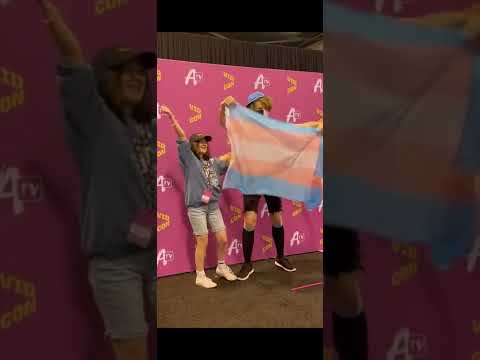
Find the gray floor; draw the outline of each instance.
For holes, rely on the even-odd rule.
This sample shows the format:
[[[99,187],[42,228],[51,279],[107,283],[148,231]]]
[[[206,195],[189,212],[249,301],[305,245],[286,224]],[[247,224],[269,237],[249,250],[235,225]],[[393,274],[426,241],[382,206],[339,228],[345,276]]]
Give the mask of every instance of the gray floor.
[[[323,286],[318,286],[295,292],[290,291],[291,288],[324,280],[321,268],[323,268],[322,254],[317,252],[289,257],[292,264],[296,266],[297,271],[290,274],[279,269],[274,265],[272,260],[261,261],[254,264],[255,272],[247,281],[228,282],[222,278],[219,282],[219,286],[214,289],[205,289],[195,286],[194,281],[195,277],[193,273],[179,275],[158,279],[157,290],[157,326],[163,328],[246,327],[272,327],[276,328],[323,327]],[[208,270],[207,274],[213,278],[215,270]],[[240,265],[231,267],[236,273],[239,269]]]

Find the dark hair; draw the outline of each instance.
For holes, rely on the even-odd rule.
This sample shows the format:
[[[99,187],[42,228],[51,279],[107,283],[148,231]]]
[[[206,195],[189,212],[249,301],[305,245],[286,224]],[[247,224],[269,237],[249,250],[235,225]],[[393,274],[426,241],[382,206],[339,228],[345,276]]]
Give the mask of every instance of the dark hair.
[[[205,160],[207,161],[211,159],[210,151],[209,150],[209,146],[207,147],[207,151],[203,156],[201,159],[198,154],[195,152],[194,148],[194,144],[199,142],[192,142],[191,145],[191,150],[194,155],[200,160]]]
[[[122,110],[113,100],[111,96],[112,86],[113,81],[113,88],[118,88],[120,76],[122,71],[122,67],[113,69],[104,71],[101,73],[97,73],[98,92],[109,108],[120,120],[124,121]],[[153,95],[153,77],[146,70],[146,81],[144,93],[142,99],[135,107],[133,111],[133,118],[139,123],[150,123],[154,117],[155,111],[155,105]]]

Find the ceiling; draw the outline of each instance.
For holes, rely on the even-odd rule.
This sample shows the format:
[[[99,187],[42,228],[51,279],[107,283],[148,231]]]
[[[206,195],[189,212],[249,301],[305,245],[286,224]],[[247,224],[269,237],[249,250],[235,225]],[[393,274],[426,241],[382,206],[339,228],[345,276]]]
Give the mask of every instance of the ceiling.
[[[283,46],[295,47],[316,50],[322,50],[323,32],[194,32],[192,33],[205,35],[218,38],[244,41],[257,43],[260,44],[269,44]]]

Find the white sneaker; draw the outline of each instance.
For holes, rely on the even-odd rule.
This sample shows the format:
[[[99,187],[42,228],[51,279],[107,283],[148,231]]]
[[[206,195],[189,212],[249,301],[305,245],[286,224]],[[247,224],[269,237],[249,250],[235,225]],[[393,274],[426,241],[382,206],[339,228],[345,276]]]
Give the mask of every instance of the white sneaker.
[[[237,280],[237,277],[233,272],[230,267],[225,264],[221,264],[223,265],[218,265],[216,269],[216,273],[217,275],[226,279],[229,281],[233,281]]]
[[[196,279],[195,284],[198,286],[205,288],[213,288],[217,287],[217,284],[210,279],[209,277],[205,276],[197,276]]]

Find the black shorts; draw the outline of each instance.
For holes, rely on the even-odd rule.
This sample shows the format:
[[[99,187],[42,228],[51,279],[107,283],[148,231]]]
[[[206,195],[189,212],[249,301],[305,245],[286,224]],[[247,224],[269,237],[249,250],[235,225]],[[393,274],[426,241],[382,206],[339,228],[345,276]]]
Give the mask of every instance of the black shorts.
[[[324,276],[335,277],[342,273],[350,273],[362,269],[360,257],[360,246],[358,234],[356,231],[347,228],[325,225],[323,232],[324,241],[323,242],[323,246]]]
[[[265,195],[243,195],[244,211],[252,211],[257,212],[260,198],[264,196],[265,200],[267,204],[269,213],[271,214],[282,211],[282,203],[281,198],[274,196]]]

